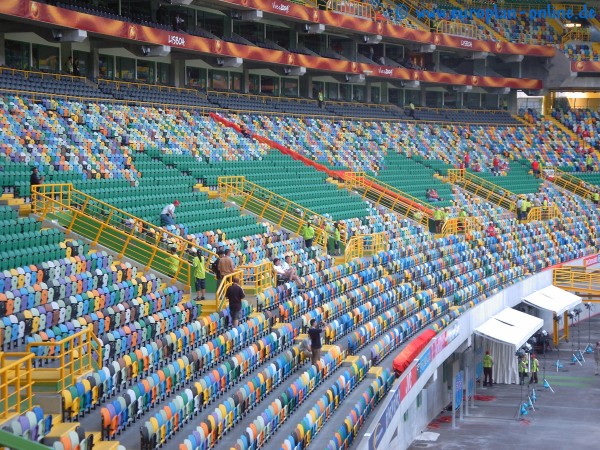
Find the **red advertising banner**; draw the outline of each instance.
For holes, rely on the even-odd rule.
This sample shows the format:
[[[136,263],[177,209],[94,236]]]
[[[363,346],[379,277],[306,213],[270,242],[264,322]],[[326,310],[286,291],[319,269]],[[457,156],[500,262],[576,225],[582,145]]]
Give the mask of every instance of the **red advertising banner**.
[[[239,57],[244,59],[272,64],[292,66],[303,66],[310,69],[346,74],[364,74],[370,77],[406,80],[449,85],[466,85],[495,88],[542,89],[542,80],[492,77],[422,71],[345,61],[262,48],[183,34],[81,13],[27,0],[1,0],[0,5],[0,15],[4,15],[42,22],[122,39],[156,45],[164,45],[196,52],[227,57]],[[421,33],[414,30],[407,31]]]
[[[457,48],[479,52],[488,52],[498,54],[518,54],[530,56],[553,57],[556,51],[555,47],[502,42],[484,41],[408,28],[388,22],[376,21],[364,18],[327,11],[319,10],[306,6],[279,0],[220,0],[221,3],[235,4],[250,9],[256,9],[274,14],[308,22],[319,23],[335,28],[355,31],[375,35],[379,35],[426,44],[432,44],[444,47]]]
[[[592,266],[593,265],[598,264],[598,260],[599,260],[598,256],[600,255],[596,254],[595,255],[591,255],[583,258],[583,263],[584,267]]]
[[[579,62],[571,61],[571,72],[600,72],[600,62],[584,61],[577,61]]]

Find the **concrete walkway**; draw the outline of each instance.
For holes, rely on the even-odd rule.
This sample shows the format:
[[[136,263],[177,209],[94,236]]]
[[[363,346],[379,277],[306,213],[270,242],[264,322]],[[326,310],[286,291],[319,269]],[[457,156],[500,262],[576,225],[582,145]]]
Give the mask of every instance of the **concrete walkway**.
[[[434,419],[409,448],[415,450],[424,448],[449,450],[458,449],[492,449],[530,450],[543,449],[600,449],[600,376],[595,376],[596,366],[593,354],[584,354],[585,360],[581,365],[571,362],[572,348],[577,348],[579,339],[584,350],[588,342],[588,322],[585,318],[571,329],[571,341],[560,343],[560,354],[555,350],[548,352],[545,359],[538,355],[540,363],[539,384],[535,391],[538,399],[534,403],[535,411],[529,409],[527,415],[519,416],[516,411],[531,390],[517,385],[495,385],[489,389],[478,386],[477,393],[488,401],[475,400],[475,409],[469,409],[469,416],[457,422],[457,429],[452,429],[450,412],[444,412]],[[591,338],[592,344],[600,340],[600,315],[591,318]],[[544,365],[546,379],[554,391],[543,387]],[[559,354],[561,367],[557,370],[556,361]],[[577,327],[581,327],[580,336],[578,340]]]

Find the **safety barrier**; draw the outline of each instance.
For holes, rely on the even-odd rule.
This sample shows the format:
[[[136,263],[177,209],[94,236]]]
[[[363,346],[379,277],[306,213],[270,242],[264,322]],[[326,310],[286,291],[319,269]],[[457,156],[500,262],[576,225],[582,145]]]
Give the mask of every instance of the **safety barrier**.
[[[564,189],[569,191],[585,199],[593,200],[593,195],[594,193],[584,181],[568,173],[554,167],[550,173],[543,171],[545,179]]]
[[[217,289],[215,297],[216,303],[217,311],[224,309],[227,301],[226,296],[227,289],[233,284],[233,278],[237,278],[241,282],[244,276],[244,272],[238,269],[234,272],[223,277],[220,284]]]
[[[515,212],[517,195],[489,181],[470,173],[463,169],[448,169],[448,181],[453,184],[457,184],[472,193],[509,211]]]
[[[259,219],[266,219],[297,234],[301,232],[303,225],[310,220],[315,228],[314,244],[327,247],[327,235],[323,228],[332,221],[321,215],[256,184],[249,181],[244,176],[229,176],[227,177],[219,177],[218,184],[219,194],[223,200],[235,201],[243,209],[247,209],[258,215]],[[346,233],[342,233],[342,243],[345,243]]]
[[[587,293],[600,295],[600,273],[595,271],[587,271],[583,268],[579,267],[562,267],[554,269],[553,274],[553,283],[554,285],[563,289],[583,293]]]
[[[245,291],[252,294],[256,294],[264,292],[266,289],[277,285],[277,275],[274,269],[273,263],[270,261],[265,261],[256,265],[244,265],[239,267],[243,272],[243,277],[240,281]]]
[[[351,15],[365,18],[373,20],[375,16],[374,10],[371,4],[355,0],[328,0],[326,6],[327,10],[340,13],[347,15]]]
[[[482,36],[481,30],[476,26],[471,24],[461,23],[457,21],[442,20],[437,24],[436,31],[439,33],[461,36],[480,40]]]
[[[379,252],[387,249],[388,242],[387,241],[387,235],[384,231],[380,233],[355,235],[351,237],[346,246],[345,253],[345,262],[348,263],[356,258],[361,258],[365,256],[371,256]]]
[[[29,410],[33,407],[33,395],[32,388],[34,381],[32,376],[34,355],[28,352],[16,352],[6,353],[0,352],[0,420],[4,421],[15,415],[21,414]]]
[[[482,225],[477,217],[453,217],[446,220],[442,226],[441,232],[443,236],[471,233],[475,231],[479,231],[483,229]]]
[[[32,187],[32,196],[33,212],[39,215],[41,220],[48,219],[55,219],[69,231],[75,232],[92,240],[93,245],[101,244],[119,253],[119,257],[126,256],[145,265],[146,270],[152,268],[190,286],[192,281],[192,267],[185,253],[186,249],[196,245],[179,236],[136,217],[73,188],[72,184],[46,184]],[[168,245],[174,245],[178,248],[175,254],[168,251]],[[199,248],[211,257],[217,256],[208,249]]]
[[[46,184],[32,187],[32,211],[42,219],[56,220],[69,231],[75,232],[92,240],[92,245],[101,244],[119,253],[119,257],[126,256],[145,265],[145,271],[151,268],[166,274],[188,286],[193,284],[191,259],[187,254],[186,250],[192,247],[196,247],[207,255],[207,259],[218,258],[215,253],[177,235],[99,200],[73,188],[72,184]],[[272,285],[273,281],[268,265],[244,265],[243,276],[239,278],[248,282],[248,286],[257,293]],[[167,249],[171,246],[176,246],[176,252],[172,253]]]
[[[590,42],[590,32],[589,28],[573,28],[561,37],[561,42],[564,44],[570,41],[579,41]],[[571,6],[568,7],[571,8]]]
[[[544,206],[532,207],[528,213],[527,218],[523,221],[526,223],[533,221],[548,220],[558,218],[562,218],[562,213],[559,208],[555,205],[548,206]]]
[[[363,172],[346,172],[343,176],[346,188],[355,190],[361,193],[362,197],[374,202],[376,206],[381,205],[398,213],[402,216],[415,221],[421,225],[427,226],[428,219],[432,217],[433,212],[430,206],[418,199],[391,186],[386,184],[375,178],[369,176]]]
[[[58,381],[61,390],[74,383],[77,377],[102,367],[102,342],[94,335],[91,325],[80,331],[57,341],[41,342],[32,342],[27,345],[27,351],[33,353],[35,365],[35,376],[47,379],[43,374],[47,373],[52,374],[58,372]],[[46,347],[52,347],[54,352],[44,352],[37,350]],[[48,364],[53,367],[43,367],[42,364]],[[58,365],[52,365],[55,361]],[[38,355],[42,352],[43,356]]]

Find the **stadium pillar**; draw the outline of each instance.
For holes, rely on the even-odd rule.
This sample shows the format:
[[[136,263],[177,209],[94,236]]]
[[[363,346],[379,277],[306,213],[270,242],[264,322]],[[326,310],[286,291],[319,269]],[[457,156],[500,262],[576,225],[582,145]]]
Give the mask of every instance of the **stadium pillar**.
[[[99,49],[93,46],[91,46],[91,65],[89,73],[88,77],[89,76],[93,78],[93,79],[97,79],[99,76]]]
[[[249,94],[249,86],[250,82],[249,77],[249,69],[245,67],[244,66],[243,73],[243,92],[247,94],[248,92]]]
[[[185,60],[181,59],[174,59],[172,58],[170,66],[171,77],[170,77],[175,87],[181,87],[185,86]]]
[[[0,66],[4,66],[6,62],[5,59],[5,37],[4,33],[0,33]]]
[[[70,42],[61,42],[60,47],[60,53],[59,70],[66,72],[66,68],[65,66],[67,61],[70,56],[72,56],[72,43]]]

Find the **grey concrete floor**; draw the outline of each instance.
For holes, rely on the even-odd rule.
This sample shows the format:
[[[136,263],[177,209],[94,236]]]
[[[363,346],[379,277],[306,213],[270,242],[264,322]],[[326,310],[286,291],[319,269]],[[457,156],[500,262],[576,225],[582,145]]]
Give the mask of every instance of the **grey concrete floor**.
[[[559,355],[555,350],[546,355],[545,376],[553,391],[542,386],[544,360],[540,356],[540,384],[536,390],[537,400],[534,404],[535,411],[529,410],[527,415],[522,416],[516,415],[521,399],[521,387],[517,385],[495,385],[490,388],[478,388],[477,394],[494,397],[491,401],[475,401],[476,409],[470,409],[470,414],[453,429],[448,420],[451,414],[445,411],[432,421],[421,436],[411,444],[410,449],[439,449],[443,450],[488,449],[534,450],[539,449],[600,449],[600,376],[595,376],[596,366],[593,354],[584,354],[586,361],[581,365],[571,363],[572,347],[577,347],[579,339],[583,348],[588,344],[588,320],[581,320],[571,331],[571,342],[561,342]],[[591,318],[591,343],[600,340],[600,315]],[[558,354],[563,367],[556,371],[556,363]],[[576,330],[579,325],[581,329],[580,339]],[[525,395],[529,390],[523,389]],[[595,307],[597,313],[600,306]]]

